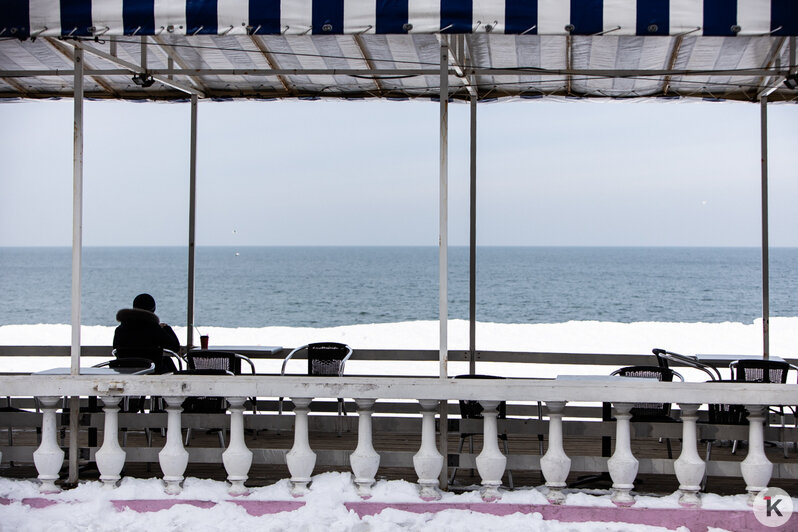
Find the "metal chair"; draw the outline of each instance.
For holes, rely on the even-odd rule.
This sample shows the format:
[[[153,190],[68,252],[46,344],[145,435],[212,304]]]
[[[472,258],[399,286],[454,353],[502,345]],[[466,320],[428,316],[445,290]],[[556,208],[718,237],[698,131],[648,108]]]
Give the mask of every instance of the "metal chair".
[[[483,409],[479,401],[471,400],[459,400],[460,415],[462,419],[483,419],[482,413]],[[469,453],[473,455],[473,438],[477,433],[461,432],[458,450],[458,456],[462,451],[465,440],[469,439]],[[488,375],[472,374],[456,375],[455,379],[504,379],[504,377]],[[503,444],[505,455],[509,455],[508,437],[506,431],[499,434],[498,438]],[[506,419],[506,401],[501,401],[497,407],[498,412],[497,419]],[[509,488],[514,489],[513,480],[511,471],[507,468],[508,484]],[[448,482],[453,483],[457,473],[458,467],[454,466]],[[473,468],[470,473],[473,477]]]
[[[225,397],[202,396],[198,397],[187,397],[183,403],[183,413],[188,414],[216,414],[225,413],[227,408],[227,402]],[[175,375],[179,375],[234,376],[233,372],[225,369],[213,368],[191,368],[176,372]],[[224,428],[210,428],[209,430],[217,433],[221,447],[225,448]],[[186,430],[185,446],[189,446],[193,429],[189,426]]]
[[[189,370],[195,370],[214,369],[227,371],[235,375],[242,375],[242,362],[246,362],[249,366],[252,375],[256,374],[255,366],[249,357],[230,351],[204,350],[191,350],[186,356],[187,365]],[[257,413],[257,399],[254,397],[249,397],[253,413]]]
[[[789,370],[798,368],[786,362],[781,361],[748,359],[735,361],[730,364],[733,380],[737,382],[768,383],[786,383]],[[769,410],[779,414],[782,427],[782,443],[784,458],[788,458],[788,450],[785,439],[785,416],[784,409],[789,408],[795,417],[797,407],[786,405],[771,406]],[[732,454],[736,453],[737,440],[733,445]],[[798,428],[798,418],[795,426]]]
[[[671,415],[671,403],[636,403],[631,410],[631,422],[678,422]],[[657,366],[630,366],[616,370],[610,374],[613,375],[635,378],[654,378],[660,381],[667,382],[672,382],[675,376],[681,381],[685,381],[682,375],[668,368]],[[669,460],[673,458],[671,443],[669,438],[666,438],[667,453]]]
[[[289,353],[284,360],[281,369],[281,375],[285,375],[288,361],[293,358],[295,354],[305,350],[307,354],[307,376],[343,376],[346,361],[353,355],[353,349],[346,344],[331,342],[322,342],[307,344],[296,348]],[[338,398],[338,415],[346,415],[343,398]],[[283,396],[278,399],[278,414],[282,415],[283,407]]]
[[[114,369],[127,368],[133,370],[130,374],[133,375],[152,374],[155,370],[155,363],[148,358],[132,357],[126,358],[117,358],[97,364],[92,367],[108,367]],[[144,413],[146,401],[146,396],[133,397],[129,396],[124,396],[120,410],[120,413]],[[122,434],[122,446],[125,447],[127,443],[128,427],[119,427]],[[151,431],[146,427],[144,431],[148,447],[152,447],[152,438]],[[116,350],[112,350],[112,354],[116,355]]]

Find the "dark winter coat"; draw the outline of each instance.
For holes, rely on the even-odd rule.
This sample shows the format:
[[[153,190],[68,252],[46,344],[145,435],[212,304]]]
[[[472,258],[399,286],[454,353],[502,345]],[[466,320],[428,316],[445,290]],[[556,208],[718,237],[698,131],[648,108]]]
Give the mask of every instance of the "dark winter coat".
[[[180,343],[172,328],[165,324],[161,326],[158,316],[152,312],[136,308],[119,310],[116,317],[120,324],[115,331],[113,345],[117,352],[117,358],[136,357],[146,358],[155,362],[155,374],[162,374],[177,371],[171,357],[163,357],[163,348],[178,352],[180,348]]]

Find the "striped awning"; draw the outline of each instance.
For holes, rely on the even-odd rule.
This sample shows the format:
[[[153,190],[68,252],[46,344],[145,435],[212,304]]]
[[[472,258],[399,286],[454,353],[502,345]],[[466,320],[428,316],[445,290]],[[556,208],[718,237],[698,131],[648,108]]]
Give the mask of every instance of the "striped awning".
[[[243,0],[3,0],[0,6],[0,35],[24,38],[31,36],[81,37],[110,35],[129,36],[174,33],[181,35],[278,35],[303,34],[324,35],[347,34],[480,33],[558,35],[595,35],[605,33],[644,36],[694,33],[707,36],[759,35],[798,36],[798,3],[794,0]]]
[[[756,101],[766,93],[771,101],[798,101],[795,49],[798,32],[798,0],[0,0],[0,99],[72,97],[74,48],[84,49],[85,96],[98,99],[183,100],[190,94],[217,99],[264,98],[439,98],[441,42],[449,45],[449,96],[455,100],[554,97],[601,98],[691,98]]]

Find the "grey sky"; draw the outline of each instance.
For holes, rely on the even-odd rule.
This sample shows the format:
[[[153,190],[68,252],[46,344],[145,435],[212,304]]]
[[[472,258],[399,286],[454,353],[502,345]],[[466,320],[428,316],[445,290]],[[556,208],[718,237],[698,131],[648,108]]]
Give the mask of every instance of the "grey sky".
[[[479,106],[478,244],[485,245],[682,245],[759,246],[760,182],[759,105],[730,103],[604,103],[536,101],[483,104]],[[438,104],[430,102],[199,102],[197,245],[437,245],[438,233]],[[85,134],[84,245],[186,245],[188,211],[189,104],[86,102]],[[71,244],[72,169],[72,101],[0,103],[0,246]],[[795,158],[798,141],[798,105],[769,106],[771,246],[798,246],[798,171]],[[450,244],[465,245],[468,240],[468,105],[450,105]]]

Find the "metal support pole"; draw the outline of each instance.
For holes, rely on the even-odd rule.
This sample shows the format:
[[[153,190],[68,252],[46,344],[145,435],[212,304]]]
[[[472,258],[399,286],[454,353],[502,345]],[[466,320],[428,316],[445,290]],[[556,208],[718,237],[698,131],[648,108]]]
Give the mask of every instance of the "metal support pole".
[[[190,195],[189,206],[188,264],[187,310],[187,329],[186,348],[190,349],[193,345],[195,274],[195,226],[196,204],[196,169],[197,147],[197,119],[198,99],[197,95],[191,95],[191,120],[190,143],[190,178],[189,191]]]
[[[477,96],[472,94],[470,104],[470,212],[469,272],[469,372],[472,376],[476,373],[475,360],[476,320],[476,220],[477,208],[476,204],[477,158]]]
[[[448,233],[448,44],[445,36],[441,35],[440,58],[440,145],[439,194],[440,205],[439,210],[439,222],[440,226],[439,241],[439,302],[440,344],[439,367],[441,379],[447,379],[448,343]],[[446,466],[448,459],[448,402],[442,400],[440,410],[440,452],[444,458],[444,466],[440,472],[439,481],[440,487],[444,490],[448,489],[448,470]]]
[[[74,48],[74,92],[73,96],[74,106],[73,137],[73,232],[72,255],[71,314],[71,356],[70,375],[78,375],[80,371],[81,325],[81,288],[83,177],[83,50]],[[68,483],[75,484],[78,478],[78,454],[77,439],[79,407],[79,397],[71,397],[70,403],[69,470]]]
[[[768,222],[768,166],[767,123],[767,96],[763,96],[760,101],[761,119],[761,205],[762,247],[762,292],[763,328],[763,359],[767,360],[769,356],[769,245]]]
[[[439,308],[440,334],[440,353],[439,360],[440,378],[444,380],[447,376],[448,348],[448,336],[447,332],[448,322],[448,44],[445,36],[441,36],[440,57],[440,161],[439,184]]]

